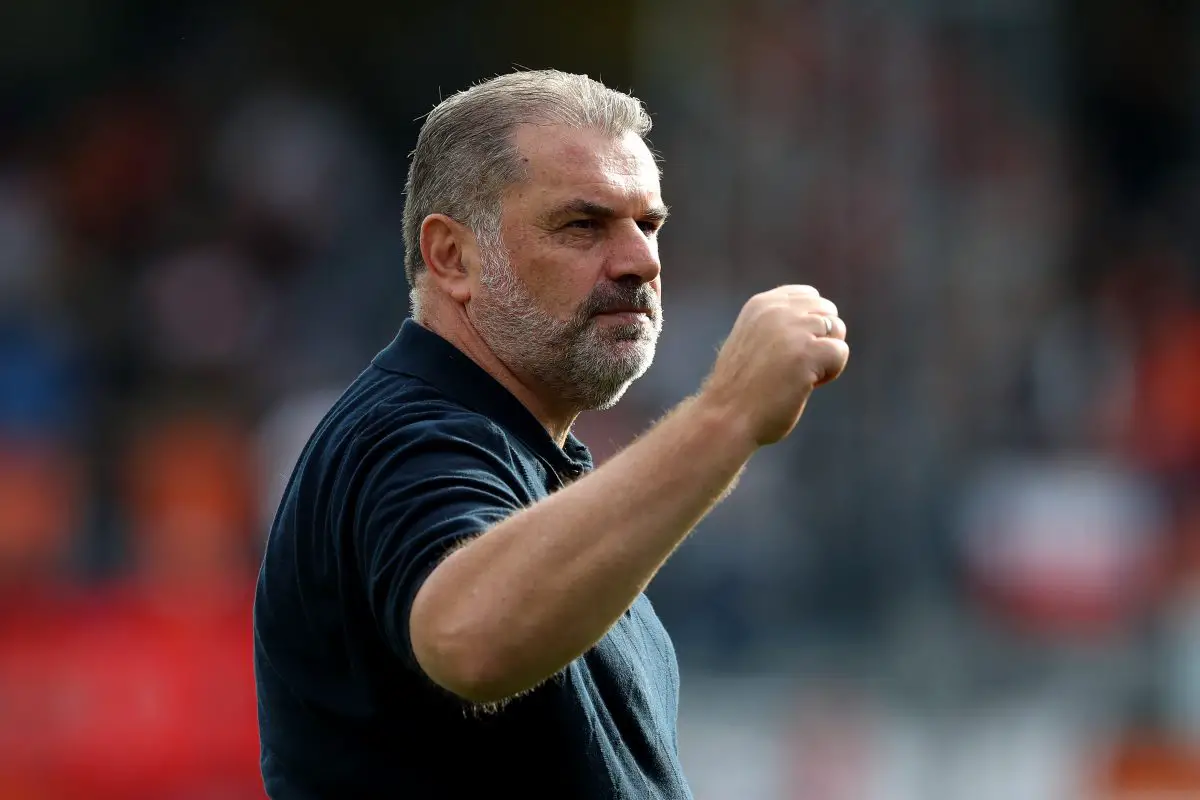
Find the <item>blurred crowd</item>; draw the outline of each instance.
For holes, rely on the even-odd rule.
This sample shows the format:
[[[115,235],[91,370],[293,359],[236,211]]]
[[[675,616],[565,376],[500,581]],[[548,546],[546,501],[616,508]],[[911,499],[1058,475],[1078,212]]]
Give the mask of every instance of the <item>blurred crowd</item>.
[[[855,351],[846,377],[818,394],[793,441],[758,455],[736,491],[679,552],[650,591],[689,670],[820,672],[807,686],[824,687],[835,673],[848,704],[900,700],[925,715],[1048,694],[1119,740],[1100,768],[1108,785],[1196,779],[1200,723],[1200,155],[1196,147],[1199,39],[1181,4],[971,4],[769,3],[663,3],[640,3],[630,22],[630,81],[652,110],[672,222],[663,233],[665,328],[657,364],[613,412],[585,415],[577,429],[601,461],[697,386],[745,298],[780,282],[813,283],[839,304]],[[407,313],[399,220],[404,158],[422,114],[444,93],[516,62],[462,62],[463,80],[392,66],[417,108],[398,135],[337,72],[289,73],[269,32],[227,9],[194,18],[115,16],[104,25],[66,24],[38,48],[4,42],[16,87],[0,95],[0,798],[259,798],[248,604],[263,537],[298,448],[339,391],[389,339]],[[866,797],[823,788],[805,797]],[[89,72],[81,49],[107,66]],[[826,786],[806,772],[795,785]]]
[[[406,315],[398,203],[382,182],[383,166],[354,118],[329,98],[268,72],[260,54],[270,40],[238,40],[218,25],[215,39],[179,43],[182,55],[160,64],[140,65],[125,52],[95,85],[81,74],[59,86],[44,78],[4,99],[0,139],[0,635],[0,797],[261,798],[250,638],[250,602],[258,556],[280,490],[303,439],[329,403],[328,390],[351,379]],[[122,44],[99,30],[95,51]],[[252,72],[229,80],[230,58]],[[143,25],[135,15],[118,25]]]

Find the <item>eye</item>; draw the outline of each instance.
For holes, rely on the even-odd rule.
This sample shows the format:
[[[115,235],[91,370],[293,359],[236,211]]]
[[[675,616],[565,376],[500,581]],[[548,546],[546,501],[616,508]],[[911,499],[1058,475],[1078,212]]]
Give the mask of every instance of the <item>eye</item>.
[[[652,235],[656,234],[661,226],[657,221],[644,220],[637,223],[639,228],[648,235]]]
[[[567,223],[566,227],[581,230],[590,230],[596,228],[598,225],[598,221],[591,218],[582,218]]]

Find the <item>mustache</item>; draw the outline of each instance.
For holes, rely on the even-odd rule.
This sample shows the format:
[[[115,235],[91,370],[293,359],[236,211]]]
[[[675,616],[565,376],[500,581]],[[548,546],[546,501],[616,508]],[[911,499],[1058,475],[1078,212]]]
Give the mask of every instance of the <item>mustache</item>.
[[[634,285],[615,283],[608,283],[598,285],[580,307],[579,314],[581,318],[589,318],[595,315],[630,308],[648,309],[651,319],[656,319],[661,313],[658,295],[649,284]]]

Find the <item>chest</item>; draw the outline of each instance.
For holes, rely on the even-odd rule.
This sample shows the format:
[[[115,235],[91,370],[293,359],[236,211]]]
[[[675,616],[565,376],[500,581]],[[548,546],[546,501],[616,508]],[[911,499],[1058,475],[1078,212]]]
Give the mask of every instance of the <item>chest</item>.
[[[580,666],[586,669],[588,681],[592,684],[598,700],[609,709],[620,708],[652,727],[659,729],[673,729],[677,715],[679,676],[676,654],[669,636],[646,596],[642,594],[599,643],[582,657]]]

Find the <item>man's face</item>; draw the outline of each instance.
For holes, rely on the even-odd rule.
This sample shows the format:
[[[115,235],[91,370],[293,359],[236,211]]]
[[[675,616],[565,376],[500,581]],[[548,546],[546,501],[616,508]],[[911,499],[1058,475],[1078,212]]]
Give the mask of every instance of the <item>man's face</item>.
[[[581,409],[610,408],[651,363],[662,324],[660,269],[656,234],[667,214],[661,200],[657,166],[646,144],[635,134],[613,139],[599,132],[555,126],[521,126],[514,137],[530,177],[506,190],[502,206],[500,248],[481,242],[481,268],[478,286],[466,308],[481,336],[511,371],[553,395],[553,401]]]

